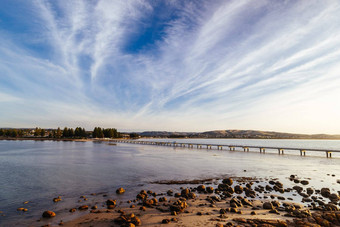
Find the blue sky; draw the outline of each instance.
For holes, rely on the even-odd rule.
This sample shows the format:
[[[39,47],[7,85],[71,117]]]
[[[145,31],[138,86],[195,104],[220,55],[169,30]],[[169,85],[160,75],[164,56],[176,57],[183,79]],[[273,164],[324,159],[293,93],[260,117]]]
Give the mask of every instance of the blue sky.
[[[340,2],[335,0],[317,1],[269,1],[264,0],[194,1],[177,0],[161,1],[114,1],[108,0],[84,1],[2,0],[0,4],[0,127],[74,127],[81,126],[91,130],[93,126],[113,127],[126,131],[162,130],[175,131],[202,131],[220,129],[248,129],[308,133],[325,133],[340,134]]]

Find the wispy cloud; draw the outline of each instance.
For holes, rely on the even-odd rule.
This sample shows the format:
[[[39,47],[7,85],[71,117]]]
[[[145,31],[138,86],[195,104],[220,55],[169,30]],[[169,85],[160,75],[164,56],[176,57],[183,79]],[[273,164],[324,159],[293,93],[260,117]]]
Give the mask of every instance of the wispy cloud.
[[[45,119],[43,124],[53,127],[61,124],[82,125],[89,127],[97,125],[133,130],[161,129],[186,131],[231,128],[247,128],[299,132],[324,132],[339,133],[336,116],[340,114],[340,106],[334,102],[340,95],[338,74],[340,58],[340,28],[339,3],[335,1],[292,1],[276,2],[263,0],[257,1],[171,1],[167,2],[143,1],[122,1],[116,2],[103,0],[99,1],[32,1],[26,15],[31,22],[25,22],[25,27],[19,35],[23,37],[32,37],[32,41],[15,38],[19,34],[3,24],[8,23],[1,18],[0,28],[2,32],[0,36],[0,106],[9,110],[1,113],[0,123],[13,125],[20,123],[29,126],[40,123],[35,119]],[[22,27],[21,22],[25,15],[8,18]],[[320,106],[327,112],[315,111],[314,106]],[[332,116],[325,122],[323,116],[328,113]],[[13,118],[13,112],[23,112]]]

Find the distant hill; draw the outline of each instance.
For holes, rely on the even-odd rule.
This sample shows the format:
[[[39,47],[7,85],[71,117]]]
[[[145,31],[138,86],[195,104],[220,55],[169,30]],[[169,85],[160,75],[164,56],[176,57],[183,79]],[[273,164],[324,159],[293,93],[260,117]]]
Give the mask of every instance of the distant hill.
[[[178,132],[156,131],[146,131],[138,134],[144,137],[151,137],[174,138],[230,138],[247,138],[270,139],[340,139],[340,135],[316,134],[301,134],[287,133],[268,131],[244,130],[213,130],[215,131],[197,132]]]

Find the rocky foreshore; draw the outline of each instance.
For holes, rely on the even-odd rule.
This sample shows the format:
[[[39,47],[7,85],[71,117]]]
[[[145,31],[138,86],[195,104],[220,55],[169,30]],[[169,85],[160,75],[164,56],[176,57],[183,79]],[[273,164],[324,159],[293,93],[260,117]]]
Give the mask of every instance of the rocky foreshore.
[[[186,187],[177,186],[177,190],[173,187],[165,192],[154,192],[151,188],[140,191],[135,197],[128,200],[121,200],[121,196],[125,193],[125,189],[119,187],[116,191],[116,195],[111,198],[105,198],[106,202],[77,206],[79,207],[70,207],[69,212],[87,212],[81,217],[69,222],[64,223],[52,210],[42,212],[42,217],[39,221],[44,224],[39,226],[50,226],[45,224],[50,222],[65,226],[160,226],[166,224],[172,226],[289,226],[340,226],[340,213],[339,209],[340,191],[335,191],[328,188],[317,189],[309,185],[309,181],[305,179],[300,179],[295,175],[287,176],[292,182],[293,187],[286,187],[279,181],[275,179],[267,180],[261,180],[250,178],[227,178],[213,181],[209,180],[204,184],[193,184],[199,181],[188,181]],[[62,201],[61,196],[52,200],[56,202]],[[177,184],[174,180],[167,184]],[[85,195],[80,199],[87,200]],[[179,184],[186,184],[182,180]]]

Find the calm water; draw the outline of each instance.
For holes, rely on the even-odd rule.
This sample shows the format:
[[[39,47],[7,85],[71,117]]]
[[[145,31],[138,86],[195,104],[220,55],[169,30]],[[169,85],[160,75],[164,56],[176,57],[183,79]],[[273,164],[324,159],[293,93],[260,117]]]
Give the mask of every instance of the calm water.
[[[0,210],[6,216],[0,216],[0,226],[14,226],[19,223],[24,226],[33,225],[41,226],[43,222],[36,222],[40,217],[43,210],[50,209],[56,211],[58,217],[63,216],[64,222],[80,214],[68,214],[68,210],[78,204],[92,204],[104,199],[100,193],[104,193],[116,198],[114,191],[121,186],[129,190],[120,199],[127,199],[141,189],[151,188],[155,191],[163,192],[170,186],[150,184],[150,182],[161,180],[188,180],[193,179],[216,178],[227,176],[248,176],[264,178],[278,177],[287,186],[292,183],[287,178],[292,174],[296,174],[303,179],[311,178],[310,183],[314,188],[329,187],[334,191],[340,191],[340,184],[335,183],[340,177],[340,156],[335,154],[335,158],[329,159],[322,153],[320,157],[314,156],[300,157],[295,151],[290,155],[278,156],[275,150],[264,154],[254,151],[249,153],[212,150],[165,147],[128,144],[117,144],[117,146],[110,146],[105,143],[81,142],[28,141],[0,141]],[[313,148],[340,149],[340,141],[296,140],[242,140],[222,139],[214,140],[190,140],[199,143],[210,143],[275,146]],[[56,204],[52,203],[52,198],[62,195],[63,201]],[[17,207],[25,207],[29,209],[28,213],[16,212]],[[80,195],[87,195],[88,201],[78,202]],[[61,219],[54,218],[54,225]],[[90,196],[91,193],[96,193],[101,196]],[[190,142],[187,140],[176,140],[180,142]],[[23,201],[31,201],[27,204],[23,205]],[[335,177],[330,175],[335,173]]]

